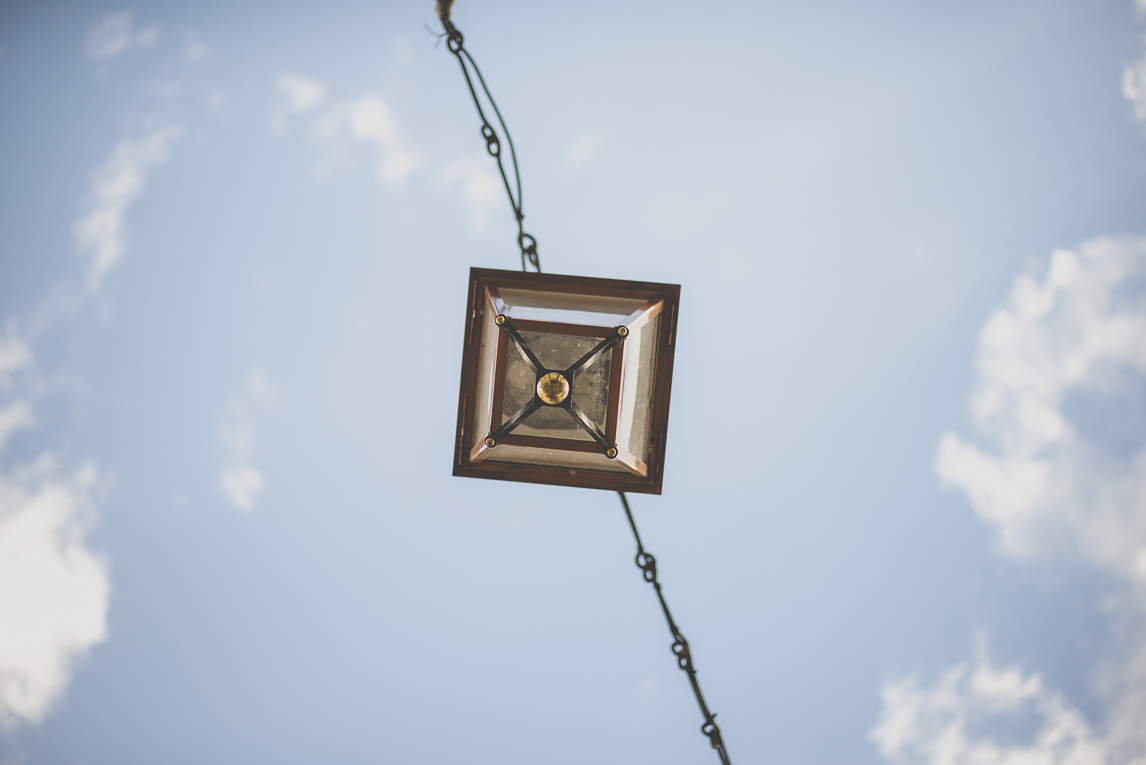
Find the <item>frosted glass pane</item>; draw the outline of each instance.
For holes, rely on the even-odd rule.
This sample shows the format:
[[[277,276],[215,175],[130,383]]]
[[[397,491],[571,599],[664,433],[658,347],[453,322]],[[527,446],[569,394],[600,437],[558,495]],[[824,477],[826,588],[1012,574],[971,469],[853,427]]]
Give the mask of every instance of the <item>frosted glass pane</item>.
[[[528,417],[512,432],[516,435],[540,436],[552,438],[564,438],[576,440],[593,440],[591,435],[584,430],[569,411],[563,408],[547,406],[543,406]]]
[[[521,463],[613,472],[628,472],[621,464],[598,453],[574,452],[501,444],[490,451],[486,461]]]
[[[609,378],[611,368],[612,348],[602,353],[591,363],[574,374],[573,400],[595,424],[604,432],[607,411]]]
[[[612,352],[608,350],[577,372],[571,382],[573,399],[603,432],[605,425]],[[564,370],[602,342],[601,338],[531,332],[521,332],[522,338],[547,369]],[[515,344],[511,344],[507,356],[506,378],[502,417],[503,424],[535,396],[536,374]],[[592,441],[592,437],[565,408],[543,406],[524,420],[513,432],[517,434]]]
[[[581,427],[566,409],[555,407],[543,406],[528,417],[513,430],[513,434],[582,440],[592,440],[591,436]],[[502,422],[506,422],[519,410],[533,399],[535,394],[536,374],[515,345],[511,345],[507,359],[507,369]],[[536,343],[532,339],[527,341],[532,349]]]
[[[521,354],[516,345],[507,335],[503,335],[503,339],[510,343],[508,351],[502,419],[503,424],[534,397],[534,388],[536,381],[536,375],[531,366]]]
[[[625,358],[621,408],[618,426],[618,443],[642,461],[647,461],[648,443],[654,368],[656,360],[656,349],[660,315],[630,335],[627,340]]]
[[[491,311],[485,309],[482,324],[481,341],[478,360],[478,375],[474,407],[474,426],[471,441],[471,448],[486,437],[490,431],[493,387],[493,373],[496,362],[495,355],[495,347],[499,331]]]
[[[571,365],[599,344],[603,339],[570,335],[562,335],[534,332],[520,332],[521,336],[542,365],[551,370],[563,370]]]
[[[638,309],[646,303],[643,299],[609,297],[546,292],[501,288],[500,295],[510,309],[510,316],[514,317],[520,314],[513,310],[518,307],[527,307],[570,312],[587,312],[625,317]],[[566,321],[555,313],[554,321]]]

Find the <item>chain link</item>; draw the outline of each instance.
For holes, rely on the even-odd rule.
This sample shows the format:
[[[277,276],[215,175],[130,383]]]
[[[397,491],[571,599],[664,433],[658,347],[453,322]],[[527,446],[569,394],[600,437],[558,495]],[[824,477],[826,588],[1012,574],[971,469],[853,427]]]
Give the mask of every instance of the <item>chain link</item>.
[[[537,272],[541,271],[536,239],[524,230],[523,224],[524,216],[520,174],[513,142],[507,127],[476,63],[464,46],[464,36],[449,20],[449,6],[453,3],[439,3],[438,11],[444,27],[448,50],[455,56],[461,68],[482,124],[481,133],[486,143],[487,152],[497,161],[499,171],[518,225],[517,243],[521,253],[522,271],[528,270],[527,263],[533,266]],[[503,162],[500,139],[497,132],[487,118],[470,73],[471,67],[494,113],[509,146],[516,191],[515,195]]]
[[[716,714],[710,711],[703,696],[692,660],[691,650],[688,642],[675,623],[663,594],[662,587],[657,578],[657,567],[655,557],[644,549],[626,496],[623,492],[618,492],[627,518],[633,532],[637,547],[635,563],[641,569],[644,580],[653,585],[673,639],[671,649],[677,659],[678,667],[687,673],[689,681],[704,719],[700,729],[703,734],[708,737],[712,748],[716,749],[721,759],[722,765],[731,765],[728,753],[722,738],[721,730],[715,720]]]

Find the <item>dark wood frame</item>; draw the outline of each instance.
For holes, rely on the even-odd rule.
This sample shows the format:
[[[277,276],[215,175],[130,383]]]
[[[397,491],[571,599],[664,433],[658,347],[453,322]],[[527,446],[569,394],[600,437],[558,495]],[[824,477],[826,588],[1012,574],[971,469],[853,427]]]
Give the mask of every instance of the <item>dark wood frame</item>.
[[[680,285],[471,268],[468,294],[453,475],[643,493],[660,494],[663,476]],[[473,437],[479,354],[485,311],[498,311],[498,288],[551,292],[644,300],[647,307],[661,303],[644,321],[661,312],[656,343],[647,459],[644,477],[628,473],[481,460],[480,449],[466,448]],[[606,432],[614,442],[617,428],[615,398],[620,396],[621,345],[614,349]],[[555,447],[554,442],[567,440],[510,435],[502,443],[590,451],[597,450],[595,443],[570,440],[568,445]],[[501,414],[507,344],[498,340],[494,381],[494,412]],[[569,332],[593,337],[593,327],[547,323],[544,332],[563,325]],[[515,319],[515,325],[526,332],[534,322]]]

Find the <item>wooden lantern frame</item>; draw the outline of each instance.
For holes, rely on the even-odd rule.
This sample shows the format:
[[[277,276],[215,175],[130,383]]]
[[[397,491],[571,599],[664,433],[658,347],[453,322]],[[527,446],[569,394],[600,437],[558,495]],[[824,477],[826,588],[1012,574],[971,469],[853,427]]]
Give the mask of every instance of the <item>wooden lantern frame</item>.
[[[487,269],[471,268],[469,282],[453,475],[643,493],[660,494],[662,487],[680,285]],[[612,353],[604,429],[600,428],[581,413],[571,395],[557,406],[568,408],[593,441],[514,434],[511,429],[541,404],[536,398],[507,421],[503,411],[509,348],[515,343],[539,377],[550,371],[541,367],[520,336],[521,331],[600,338],[602,343],[565,371],[572,382],[573,370],[586,366],[601,353]],[[620,408],[627,335],[657,317],[646,457],[644,462],[616,443]],[[574,311],[579,297],[590,305],[594,298],[620,298],[641,302],[642,306],[614,327],[512,318],[499,292],[503,290],[562,294]],[[490,453],[500,445],[531,447],[561,451],[605,454],[625,470],[603,470],[489,460]],[[487,312],[491,312],[498,322],[488,432],[477,433],[481,363],[482,334]]]

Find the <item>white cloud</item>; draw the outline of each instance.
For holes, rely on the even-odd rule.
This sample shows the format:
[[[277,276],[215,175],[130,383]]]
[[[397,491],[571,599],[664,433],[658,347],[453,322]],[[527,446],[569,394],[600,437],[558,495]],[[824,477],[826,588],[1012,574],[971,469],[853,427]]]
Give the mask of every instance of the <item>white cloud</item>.
[[[391,44],[391,49],[393,53],[395,63],[401,67],[409,66],[414,60],[414,54],[413,49],[409,41],[404,37],[398,37],[393,40]]]
[[[310,111],[319,105],[326,98],[326,85],[316,78],[286,72],[276,79],[275,88],[281,97],[274,105],[271,115],[271,132],[276,135],[282,135],[287,129],[287,116],[291,114],[300,114]],[[331,133],[337,133],[339,127],[334,123],[323,126]]]
[[[35,364],[31,348],[18,333],[14,322],[8,322],[4,335],[0,335],[0,394],[8,393],[12,387],[14,378],[17,374],[31,368]],[[0,403],[0,453],[4,450],[10,437],[17,431],[31,427],[34,422],[34,414],[30,403],[25,400],[16,400],[6,404]]]
[[[1146,544],[1146,443],[1127,455],[1087,437],[1069,417],[1067,403],[1083,401],[1131,402],[1142,393],[1146,372],[1146,239],[1097,239],[1070,251],[1055,252],[1045,278],[1018,278],[1005,305],[990,318],[981,334],[977,362],[978,377],[970,404],[975,424],[992,447],[984,448],[948,432],[940,442],[935,470],[945,484],[961,488],[969,496],[974,511],[998,533],[1003,552],[1021,558],[1068,549],[1081,554],[1086,561],[1146,590],[1146,574],[1140,563]]]
[[[1104,765],[1128,761],[1115,759],[1110,742],[1093,731],[1083,715],[1058,694],[1048,690],[1038,674],[1027,674],[1017,667],[997,668],[990,662],[984,638],[979,640],[973,660],[947,669],[931,687],[923,687],[914,676],[886,683],[881,690],[882,713],[870,736],[886,759],[898,763],[926,763],[930,765]],[[1033,718],[1038,726],[1028,741],[1008,741],[996,732],[1000,722],[1019,722]]]
[[[159,26],[154,24],[136,33],[134,39],[135,44],[141,47],[148,47],[154,44],[158,37],[159,31]]]
[[[97,62],[106,62],[120,55],[132,46],[147,47],[153,44],[158,37],[159,25],[152,25],[135,33],[133,29],[132,11],[125,10],[109,14],[90,28],[87,37],[86,51],[89,58]]]
[[[94,517],[90,496],[99,474],[90,464],[70,476],[61,474],[50,452],[28,465],[0,469],[0,728],[39,722],[63,696],[79,659],[92,647],[105,639],[110,586],[106,563],[87,545],[87,532]],[[179,128],[166,126],[135,140],[123,140],[95,173],[83,214],[73,227],[78,250],[89,257],[84,291],[63,285],[51,291],[36,317],[19,331],[15,319],[8,322],[0,341],[0,451],[15,431],[34,426],[35,416],[32,404],[41,391],[31,341],[61,315],[73,315],[98,292],[103,280],[125,253],[124,216],[144,187],[149,171],[166,159],[168,146],[179,134]],[[122,51],[124,33],[130,38],[130,14],[113,14],[93,37],[93,50],[105,59]],[[154,27],[137,36],[140,45],[155,39]]]
[[[231,504],[237,509],[246,512],[253,511],[258,494],[264,489],[265,480],[261,472],[251,464],[241,465],[223,468],[220,473],[219,482],[220,489]]]
[[[1126,641],[1107,661],[1104,696],[1108,703],[1103,727],[1094,730],[1080,712],[1047,687],[1038,675],[992,668],[981,645],[973,661],[947,670],[931,688],[922,688],[914,677],[891,681],[883,687],[883,713],[871,735],[882,753],[892,761],[952,765],[1146,765],[1146,520],[1146,432],[1129,445],[1103,437],[1132,415],[1146,388],[1146,239],[1100,238],[1072,250],[1054,252],[1045,276],[1017,279],[1004,305],[990,317],[980,336],[970,411],[986,447],[947,432],[940,441],[935,470],[942,481],[965,492],[975,513],[996,533],[1002,553],[1019,560],[1072,557],[1107,573],[1120,589],[1108,608]],[[988,728],[1005,727],[1021,712],[1038,720],[1035,734],[1004,744]],[[1115,414],[1098,430],[1074,415],[1081,403],[1104,404]]]
[[[218,485],[225,498],[238,510],[248,513],[254,509],[258,496],[266,486],[265,476],[252,462],[254,444],[253,409],[257,406],[266,406],[273,402],[274,390],[266,376],[256,369],[249,374],[243,391],[228,398],[225,417],[218,427],[218,438],[228,452],[226,462],[220,469]]]
[[[327,144],[327,152],[319,166],[324,169],[345,164],[350,154],[347,137],[375,145],[380,155],[375,177],[386,185],[399,186],[424,163],[423,155],[406,140],[389,105],[379,95],[367,94],[356,99],[334,103],[319,113],[312,123],[315,134]],[[272,110],[270,124],[271,133],[278,135],[287,130],[287,115],[304,113],[312,110],[325,100],[327,89],[324,83],[314,78],[288,73],[278,77],[275,87],[282,97]]]
[[[19,430],[30,428],[34,423],[34,415],[31,405],[26,401],[17,401],[6,406],[0,406],[0,453],[4,450],[10,437]]]
[[[255,369],[248,376],[246,383],[246,392],[255,403],[264,406],[268,406],[274,403],[276,396],[274,388],[269,379],[261,370]]]
[[[215,55],[214,51],[207,45],[194,39],[189,39],[184,50],[184,56],[186,61],[190,63],[198,63],[210,61]]]
[[[583,164],[596,156],[604,144],[604,138],[598,133],[591,132],[581,134],[576,138],[567,151],[565,157],[566,164],[570,166],[577,166]]]
[[[277,90],[286,97],[287,105],[290,112],[297,113],[305,112],[315,107],[324,99],[326,91],[325,85],[317,79],[287,73],[280,76],[276,83]]]
[[[1143,57],[1124,68],[1122,75],[1122,93],[1132,104],[1135,116],[1139,122],[1146,123],[1146,54]],[[1140,2],[1138,6],[1143,7],[1146,3]]]
[[[106,565],[87,545],[86,534],[93,516],[90,494],[98,476],[94,466],[82,467],[74,476],[61,476],[50,453],[46,453],[32,464],[0,470],[0,727],[40,722],[65,692],[77,661],[92,647],[105,639],[110,585]],[[166,160],[168,144],[180,133],[178,127],[164,127],[136,140],[123,140],[93,176],[92,189],[74,229],[78,251],[89,256],[86,272],[86,290],[81,294],[64,287],[52,291],[29,331],[32,337],[46,329],[53,317],[73,313],[98,291],[103,280],[125,253],[124,216],[141,192],[151,169]],[[15,431],[34,426],[37,369],[29,340],[11,320],[0,338],[0,394],[8,400],[0,400],[0,450]],[[130,39],[130,14],[113,14],[93,37],[92,49],[103,59],[122,52],[124,34]],[[154,39],[155,31],[145,30],[144,39]]]
[[[111,155],[95,173],[89,198],[85,205],[85,211],[74,227],[77,249],[90,257],[86,277],[86,286],[91,293],[98,291],[106,275],[120,260],[126,251],[124,220],[126,212],[142,191],[151,170],[167,159],[169,146],[182,132],[178,126],[169,125],[157,129],[139,139],[121,141]]]
[[[72,476],[60,476],[51,453],[46,453],[30,465],[0,470],[0,729],[41,721],[64,693],[78,659],[93,646],[105,639],[109,584],[106,566],[87,546],[86,533],[92,513],[89,496],[97,478],[95,467],[85,466]],[[37,372],[31,348],[10,321],[5,335],[0,337],[0,394],[9,400],[0,402],[0,453],[13,433],[34,426],[35,414],[31,401],[37,396]]]
[[[30,347],[19,335],[13,322],[8,322],[4,336],[0,334],[0,392],[6,391],[10,387],[12,375],[15,373],[31,367],[33,363],[33,355]]]
[[[90,465],[69,477],[59,477],[50,455],[11,475],[0,475],[0,621],[5,625],[0,631],[0,723],[5,727],[41,721],[65,690],[77,661],[88,649],[106,639],[106,620],[110,588],[106,565],[90,551],[85,542],[90,506],[88,497],[98,475]]]
[[[504,193],[504,183],[495,171],[493,161],[489,156],[482,154],[453,162],[442,169],[441,178],[445,184],[461,186],[462,196],[469,209],[469,224],[475,228],[480,228],[484,226],[490,214],[501,204]]]
[[[390,184],[399,184],[422,163],[422,158],[417,152],[408,147],[400,135],[393,115],[386,103],[379,96],[369,95],[359,99],[352,104],[349,111],[349,126],[354,137],[376,143],[383,156],[377,171],[379,179]]]
[[[97,61],[103,61],[113,58],[123,52],[130,45],[132,38],[132,12],[126,10],[109,14],[89,29],[86,49],[89,57]]]
[[[224,111],[228,105],[228,100],[226,95],[223,91],[216,89],[211,89],[207,94],[205,101],[207,107],[211,112],[220,113]]]

